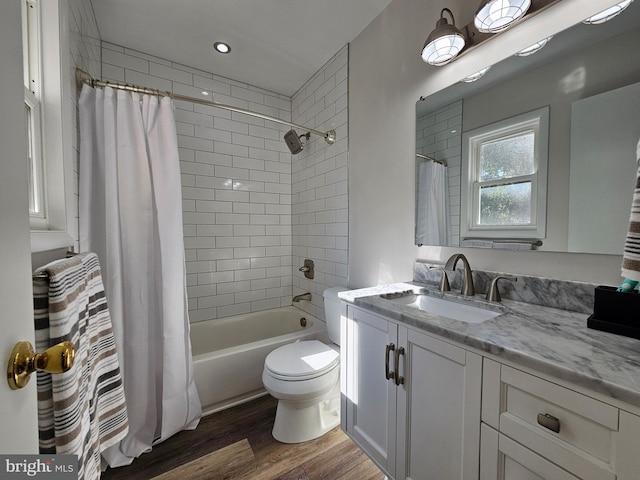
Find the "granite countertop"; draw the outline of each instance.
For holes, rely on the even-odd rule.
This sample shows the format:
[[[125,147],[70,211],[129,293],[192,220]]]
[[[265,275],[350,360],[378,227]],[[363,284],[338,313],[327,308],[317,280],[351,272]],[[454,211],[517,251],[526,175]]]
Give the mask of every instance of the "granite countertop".
[[[434,286],[411,282],[340,292],[339,297],[347,302],[403,323],[488,353],[522,366],[547,374],[630,404],[640,407],[640,340],[625,337],[587,328],[587,314],[504,299],[499,305],[486,302],[482,294],[469,299],[454,293],[443,294]],[[426,312],[382,298],[380,294],[410,290],[418,293],[423,292],[462,303],[468,303],[503,312],[498,317],[476,324],[453,320]]]

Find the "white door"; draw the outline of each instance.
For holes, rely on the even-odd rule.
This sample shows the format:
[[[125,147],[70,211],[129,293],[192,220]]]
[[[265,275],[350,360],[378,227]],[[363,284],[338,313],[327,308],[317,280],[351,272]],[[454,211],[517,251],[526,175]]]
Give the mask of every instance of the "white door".
[[[26,160],[24,95],[22,73],[21,1],[2,1],[0,5],[0,93],[0,332],[0,365],[6,368],[11,350],[16,342],[25,340],[34,343],[34,335],[31,281],[31,262],[29,228],[27,183],[28,173]],[[0,404],[2,411],[0,418],[0,454],[15,453],[30,454],[38,452],[35,377],[23,390],[12,391],[6,381],[0,381]]]

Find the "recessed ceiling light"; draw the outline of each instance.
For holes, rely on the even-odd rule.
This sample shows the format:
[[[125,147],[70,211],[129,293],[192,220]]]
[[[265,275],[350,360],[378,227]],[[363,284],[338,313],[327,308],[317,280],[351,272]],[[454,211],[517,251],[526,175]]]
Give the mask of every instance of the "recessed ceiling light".
[[[215,42],[213,46],[214,46],[215,50],[220,53],[225,54],[229,53],[231,51],[231,47],[226,43],[222,42]]]

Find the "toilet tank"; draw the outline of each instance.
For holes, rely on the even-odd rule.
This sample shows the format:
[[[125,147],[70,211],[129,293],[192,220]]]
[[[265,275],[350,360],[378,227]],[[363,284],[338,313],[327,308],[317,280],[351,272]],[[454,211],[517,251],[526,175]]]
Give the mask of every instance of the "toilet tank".
[[[335,344],[340,345],[340,327],[341,317],[346,315],[346,304],[338,298],[338,293],[349,290],[344,287],[333,287],[323,291],[325,316],[325,320],[330,340]]]

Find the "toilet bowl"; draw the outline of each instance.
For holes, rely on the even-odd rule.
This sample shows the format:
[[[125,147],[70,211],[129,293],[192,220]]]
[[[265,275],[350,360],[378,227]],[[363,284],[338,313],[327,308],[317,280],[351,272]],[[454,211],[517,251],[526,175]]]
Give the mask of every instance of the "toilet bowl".
[[[340,383],[339,379],[340,365],[339,345],[340,337],[340,320],[346,307],[337,297],[338,292],[347,290],[345,288],[335,287],[324,291],[325,314],[329,338],[335,344],[327,345],[317,340],[303,341],[285,345],[274,350],[266,357],[262,378],[265,388],[278,402],[272,434],[275,439],[284,443],[300,443],[319,437],[339,424],[340,420]]]

